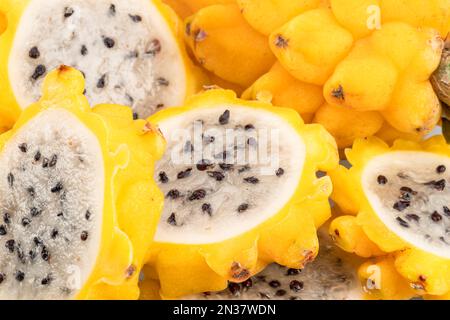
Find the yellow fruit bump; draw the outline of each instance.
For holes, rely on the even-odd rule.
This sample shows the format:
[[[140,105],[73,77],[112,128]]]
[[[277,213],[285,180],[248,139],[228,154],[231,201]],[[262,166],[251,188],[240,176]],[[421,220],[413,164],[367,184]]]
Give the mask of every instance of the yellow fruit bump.
[[[370,259],[360,270],[361,279],[365,285],[372,270],[378,270],[382,286],[366,286],[368,294],[373,298],[394,299],[417,295],[443,296],[450,292],[450,246],[448,242],[448,228],[450,212],[447,206],[448,200],[447,174],[450,167],[450,148],[441,135],[422,142],[396,140],[391,148],[380,139],[374,137],[356,141],[352,149],[346,149],[346,155],[352,166],[349,170],[342,166],[330,173],[334,186],[332,198],[344,214],[331,223],[329,232],[336,244],[344,250]]]
[[[145,255],[149,249],[163,203],[162,196],[153,179],[153,162],[163,154],[164,142],[159,132],[144,120],[133,121],[131,110],[126,107],[111,105],[99,105],[91,109],[84,95],[84,79],[81,73],[70,67],[62,66],[48,74],[44,82],[42,98],[23,112],[12,129],[0,137],[0,150],[31,121],[40,115],[55,111],[64,112],[86,127],[98,141],[103,165],[104,196],[99,229],[100,233],[96,252],[92,252],[94,260],[85,281],[81,283],[79,290],[74,292],[73,298],[82,299],[137,299],[139,295],[138,279]]]

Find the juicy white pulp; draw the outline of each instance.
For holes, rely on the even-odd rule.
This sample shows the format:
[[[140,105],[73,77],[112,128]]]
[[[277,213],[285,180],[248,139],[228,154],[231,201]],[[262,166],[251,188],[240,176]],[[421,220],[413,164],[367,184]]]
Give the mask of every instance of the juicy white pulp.
[[[364,191],[374,211],[387,227],[406,242],[427,252],[446,258],[450,258],[450,216],[443,207],[450,208],[450,158],[425,152],[418,152],[402,151],[389,153],[374,158],[366,165],[362,177]],[[399,190],[403,187],[411,188],[414,192],[408,207],[401,203],[395,205],[400,201],[405,201],[401,195],[406,193]],[[436,182],[445,180],[445,189],[439,190],[429,182]],[[386,177],[387,184],[378,184],[379,175]],[[438,173],[438,166],[445,166],[445,172]]]
[[[74,67],[83,72],[86,78],[86,95],[92,105],[103,103],[112,103],[130,106],[142,119],[154,112],[156,108],[178,105],[182,103],[186,93],[186,78],[183,59],[175,38],[166,22],[151,0],[31,0],[20,20],[10,55],[9,66],[9,77],[16,98],[23,109],[39,99],[44,74],[36,79],[31,78],[39,65],[45,66],[47,72],[63,64]],[[34,47],[38,48],[39,58],[30,58],[30,50]],[[107,38],[114,40],[114,46],[110,49],[104,44]],[[154,40],[159,41],[160,52],[151,53],[155,48]],[[83,46],[87,48],[84,56],[81,52]],[[111,13],[111,5],[114,5],[115,13]]]
[[[59,108],[42,112],[23,126],[13,138],[7,142],[0,155],[0,225],[7,233],[0,236],[0,299],[60,299],[73,298],[81,288],[91,273],[99,251],[101,233],[104,191],[104,173],[102,152],[97,138],[73,114]],[[12,252],[6,247],[9,240],[15,241]],[[23,279],[16,279],[19,272],[23,272]],[[54,189],[59,183],[62,187],[59,192]],[[45,278],[52,279],[46,284],[42,283]],[[33,208],[41,213],[37,215],[32,213]],[[35,236],[40,240],[39,245],[34,242]],[[23,225],[23,219],[28,219],[28,225]],[[46,258],[42,256],[45,250],[49,253]],[[87,232],[87,238],[83,240],[83,232]],[[52,162],[55,154],[57,161]]]
[[[251,230],[275,215],[288,203],[299,185],[305,160],[305,144],[298,132],[286,121],[272,112],[235,105],[220,105],[215,107],[192,110],[160,122],[159,126],[167,141],[167,150],[163,158],[156,165],[155,178],[166,197],[163,212],[155,238],[157,242],[192,244],[202,244],[220,242]],[[251,137],[256,140],[259,148],[258,159],[254,164],[249,156],[242,162],[236,162],[235,148],[249,151],[254,146],[249,146],[247,142]],[[216,153],[207,151],[212,145],[212,150],[230,150],[230,157],[225,160],[208,156]],[[205,171],[200,171],[196,166],[198,157],[208,159],[214,164]],[[226,110],[230,111],[229,123],[224,125],[219,124],[219,118]],[[234,129],[235,139],[220,138],[226,129]],[[204,198],[198,199],[191,198],[195,190],[204,190],[206,194]],[[264,153],[278,157],[279,163],[275,161],[271,163],[264,161]],[[194,135],[195,124],[203,121],[203,131]],[[178,190],[181,196],[175,200],[170,197],[170,190]],[[179,179],[178,174],[188,169],[193,169],[187,177]],[[230,170],[223,170],[219,165],[225,162],[234,165]],[[223,175],[223,179],[219,181],[210,175],[212,171]],[[258,183],[245,182],[244,178],[258,178]],[[160,173],[165,173],[168,179],[166,183],[161,182]],[[187,163],[180,161],[183,152],[188,154]],[[269,140],[266,146],[263,142],[264,135],[261,131],[266,132]],[[189,141],[194,147],[194,152],[189,148],[183,148]],[[202,209],[205,204],[209,204],[211,209],[210,213]],[[248,124],[254,125],[255,130],[244,130]],[[198,155],[199,144],[203,146],[203,154]],[[281,167],[284,173],[277,177],[276,172]],[[238,210],[244,204],[249,206],[243,210]],[[214,142],[210,142],[209,136],[215,136]],[[249,168],[243,170],[248,162]],[[176,218],[175,223],[171,216]]]
[[[235,299],[244,300],[355,300],[361,300],[363,296],[362,290],[356,273],[355,263],[350,260],[348,255],[344,253],[333,244],[325,230],[319,234],[320,246],[320,251],[317,258],[302,270],[294,270],[274,264],[269,266],[259,274],[243,284],[230,284],[228,289],[222,292],[201,294],[184,297],[187,299],[200,300],[198,299],[215,300]]]

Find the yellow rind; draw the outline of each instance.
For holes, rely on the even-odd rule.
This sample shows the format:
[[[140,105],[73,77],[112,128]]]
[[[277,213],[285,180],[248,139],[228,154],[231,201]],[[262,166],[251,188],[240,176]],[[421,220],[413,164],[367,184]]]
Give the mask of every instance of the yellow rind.
[[[13,45],[16,32],[19,26],[22,15],[32,0],[0,0],[0,81],[1,85],[0,96],[0,132],[10,128],[18,118],[23,108],[28,106],[20,106],[18,103],[11,86],[9,72],[9,58]],[[170,7],[159,0],[148,0],[155,6],[164,19],[176,42],[178,51],[184,62],[184,72],[186,79],[186,91],[185,98],[200,91],[203,84],[202,78],[198,76],[199,72],[188,57],[183,39],[184,29],[183,24],[178,17]],[[2,34],[2,28],[6,28]],[[68,64],[70,61],[62,62]]]
[[[179,115],[194,109],[206,109],[225,104],[231,108],[235,105],[271,112],[285,120],[288,125],[292,126],[303,139],[306,147],[306,159],[301,179],[291,199],[280,212],[251,230],[222,242],[202,245],[187,245],[167,243],[155,243],[148,255],[148,264],[153,267],[154,275],[161,281],[161,296],[168,299],[205,291],[218,291],[227,287],[227,281],[242,282],[261,270],[268,264],[275,262],[293,268],[301,268],[316,256],[319,248],[316,231],[331,215],[328,197],[332,189],[330,177],[317,178],[315,173],[319,170],[327,171],[336,168],[338,160],[337,148],[333,138],[320,125],[305,125],[297,113],[293,110],[275,107],[267,103],[239,100],[232,91],[218,90],[211,90],[202,94],[193,96],[184,107],[167,109],[156,114],[148,119],[154,125],[172,117]]]
[[[164,145],[159,134],[153,131],[139,132],[137,128],[146,121],[133,121],[131,111],[126,107],[111,105],[100,106],[92,109],[83,95],[84,81],[81,73],[69,67],[62,66],[46,76],[43,87],[43,94],[41,100],[25,109],[12,129],[0,136],[0,150],[26,123],[45,110],[56,109],[63,109],[71,113],[91,131],[99,141],[104,161],[105,183],[103,216],[100,247],[93,270],[77,295],[76,299],[137,299],[139,295],[137,280],[144,256],[150,245],[162,207],[163,200],[152,177],[154,160],[161,156]],[[125,195],[127,201],[144,198],[153,199],[148,205],[137,207],[121,201]],[[148,225],[129,225],[132,219],[143,219]],[[146,155],[144,164],[136,154],[136,150]],[[111,109],[117,110],[116,114],[107,115],[102,109]],[[147,183],[145,188],[133,188],[133,184]]]
[[[332,198],[343,212],[352,216],[339,217],[332,222],[329,233],[334,237],[336,244],[344,250],[355,253],[360,256],[365,257],[375,256],[382,260],[388,257],[392,260],[389,268],[394,270],[387,271],[387,277],[392,278],[393,285],[388,286],[387,292],[374,294],[376,297],[390,299],[399,297],[395,290],[399,282],[406,282],[413,290],[415,295],[427,295],[442,296],[450,293],[450,260],[435,255],[417,248],[403,240],[388,228],[373,210],[363,190],[361,178],[363,170],[369,161],[375,157],[391,152],[400,151],[421,151],[450,157],[450,148],[442,136],[436,136],[420,142],[403,140],[396,140],[391,147],[380,139],[375,137],[355,141],[353,148],[346,150],[347,158],[352,166],[349,170],[341,166],[330,173],[334,184],[334,189]],[[340,237],[335,237],[335,230],[338,230]],[[359,239],[353,238],[355,234],[359,235]]]

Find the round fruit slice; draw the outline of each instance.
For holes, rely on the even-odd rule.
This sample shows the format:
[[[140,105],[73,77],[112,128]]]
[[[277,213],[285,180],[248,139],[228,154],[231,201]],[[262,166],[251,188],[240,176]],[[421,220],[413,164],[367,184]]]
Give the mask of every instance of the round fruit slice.
[[[115,298],[134,299],[140,294],[137,285],[139,272],[150,243],[162,205],[162,198],[153,179],[147,176],[153,172],[154,158],[161,155],[161,137],[143,120],[133,121],[131,112],[128,107],[108,106],[116,110],[115,115],[108,115],[101,110],[108,105],[95,107],[92,111],[83,95],[83,81],[82,74],[70,68],[63,66],[49,74],[44,83],[42,99],[25,110],[12,130],[0,135],[0,298],[5,299],[108,299]],[[152,200],[134,205],[141,198]],[[133,219],[144,219],[138,226]],[[140,164],[145,155],[146,165]]]
[[[345,213],[357,216],[339,217],[331,224],[330,233],[341,248],[365,257],[392,254],[395,259],[394,266],[399,275],[407,279],[412,287],[419,294],[442,295],[450,291],[450,213],[449,204],[450,196],[449,187],[450,149],[441,135],[422,142],[416,142],[397,140],[391,148],[378,138],[357,141],[352,150],[347,150],[346,155],[352,165],[352,169],[341,168],[331,173],[333,179],[336,183],[333,198]]]
[[[3,83],[0,99],[3,109],[0,110],[2,121],[8,125],[12,124],[21,110],[39,98],[42,80],[46,73],[62,64],[69,65],[81,70],[86,80],[86,94],[91,104],[106,103],[115,103],[132,107],[138,117],[146,118],[157,109],[166,106],[180,105],[187,95],[191,94],[195,86],[190,63],[179,40],[181,26],[172,10],[158,0],[119,0],[113,1],[99,0],[25,0],[15,1],[5,0],[0,3],[0,11],[7,16],[7,29],[0,39],[0,77]]]
[[[157,163],[156,178],[166,197],[164,211],[155,238],[156,244],[149,255],[149,261],[161,283],[161,293],[166,299],[198,292],[223,290],[227,285],[227,281],[243,282],[271,262],[294,268],[301,268],[316,256],[318,249],[316,229],[330,217],[330,210],[327,197],[331,190],[329,177],[316,178],[316,171],[334,169],[338,159],[336,144],[330,135],[319,125],[305,125],[294,110],[273,107],[269,104],[239,100],[231,91],[211,90],[190,100],[185,107],[161,111],[148,120],[159,127],[168,141],[168,148],[162,160]]]

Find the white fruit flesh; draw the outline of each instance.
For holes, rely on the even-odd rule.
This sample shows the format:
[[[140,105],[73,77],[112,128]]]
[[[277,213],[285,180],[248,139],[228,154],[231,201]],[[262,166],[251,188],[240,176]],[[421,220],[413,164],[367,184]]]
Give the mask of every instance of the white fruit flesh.
[[[363,173],[362,180],[365,193],[373,209],[387,227],[405,241],[415,247],[436,255],[446,258],[450,258],[450,190],[449,182],[450,174],[450,158],[429,153],[404,151],[406,152],[392,152],[372,159],[367,165]]]
[[[5,146],[0,155],[0,228],[4,231],[0,237],[0,299],[64,299],[74,297],[90,275],[98,254],[101,232],[104,190],[104,177],[102,152],[97,139],[77,118],[67,111],[55,109],[42,112],[21,128],[18,132]]]
[[[162,160],[157,163],[155,179],[166,196],[163,214],[154,240],[159,242],[189,244],[200,244],[220,242],[251,230],[278,213],[291,198],[301,179],[305,157],[305,146],[301,137],[290,124],[275,114],[268,111],[239,106],[222,105],[217,107],[192,110],[159,123],[160,127],[168,142],[167,150]],[[195,165],[203,159],[209,160],[211,164],[206,170],[201,170]],[[229,122],[221,125],[219,119],[229,110]],[[170,196],[175,189],[181,195],[175,199]],[[224,150],[229,152],[226,160],[220,158]],[[187,169],[192,169],[185,178],[179,178]],[[193,130],[203,121],[202,130]],[[167,181],[163,183],[161,174],[167,175]],[[228,128],[230,136],[226,138],[225,133]],[[199,189],[205,191],[197,197]],[[224,163],[231,166],[223,169]],[[189,142],[193,145],[193,150],[188,146]],[[249,129],[251,124],[255,130]],[[215,139],[211,143],[211,135]],[[237,155],[243,155],[240,160]]]
[[[324,231],[319,235],[320,243],[320,252],[317,258],[302,270],[289,269],[275,264],[269,266],[257,276],[252,277],[250,282],[246,282],[243,284],[230,284],[228,289],[222,292],[193,295],[186,298],[196,300],[200,299],[217,300],[228,299],[253,300],[360,300],[364,296],[355,271],[356,269],[349,256],[332,244],[328,236]]]
[[[9,61],[9,75],[15,96],[21,107],[25,108],[40,97],[40,87],[44,76],[37,66],[44,66],[47,72],[63,64],[74,67],[83,72],[86,78],[86,94],[92,106],[99,103],[113,103],[131,106],[140,118],[146,118],[159,107],[180,105],[185,97],[186,91],[186,79],[183,59],[173,34],[158,10],[150,0],[32,0],[21,17]]]

